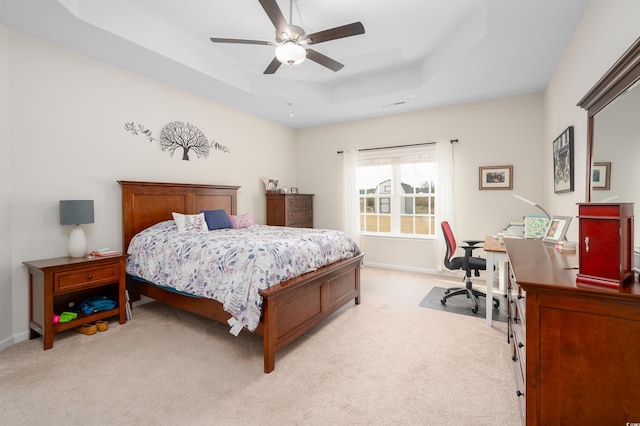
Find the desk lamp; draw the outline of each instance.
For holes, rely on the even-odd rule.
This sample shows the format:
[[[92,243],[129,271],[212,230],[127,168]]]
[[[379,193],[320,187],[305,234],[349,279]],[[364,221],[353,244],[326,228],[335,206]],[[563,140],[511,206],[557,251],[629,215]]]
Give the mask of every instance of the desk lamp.
[[[515,197],[525,202],[538,208],[546,215],[549,220],[550,222],[552,218],[551,216],[543,207],[536,203],[522,197],[514,194],[514,198]]]
[[[74,225],[69,237],[68,246],[68,252],[70,257],[84,257],[87,251],[87,245],[84,231],[80,225],[85,224],[94,223],[94,204],[93,200],[61,200],[59,205],[60,215],[60,225]]]

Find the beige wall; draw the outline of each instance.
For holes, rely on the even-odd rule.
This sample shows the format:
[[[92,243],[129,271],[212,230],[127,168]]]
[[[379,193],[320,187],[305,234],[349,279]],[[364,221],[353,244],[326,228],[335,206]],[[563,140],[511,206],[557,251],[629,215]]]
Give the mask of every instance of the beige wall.
[[[295,130],[279,125],[44,42],[21,33],[0,26],[0,93],[4,94],[10,85],[11,96],[0,96],[0,108],[2,124],[0,131],[2,142],[0,192],[2,196],[0,213],[0,253],[4,254],[0,268],[5,271],[0,282],[0,348],[28,335],[28,296],[27,273],[21,261],[64,256],[69,228],[59,226],[58,201],[62,199],[93,199],[95,203],[95,223],[84,227],[90,248],[109,247],[121,250],[121,192],[116,180],[139,180],[240,185],[238,211],[250,213],[259,224],[265,221],[264,188],[260,178],[275,176],[288,186],[296,186],[295,147]],[[158,143],[127,133],[123,127],[125,122],[133,121],[144,124],[158,137],[163,126],[174,119],[194,123],[208,138],[230,147],[231,155],[213,151],[208,158],[198,159],[191,153],[191,161],[182,161],[178,152],[172,157],[160,150]]]
[[[2,349],[2,343],[5,338],[14,335],[13,323],[15,322],[12,306],[11,254],[11,233],[10,210],[11,188],[11,156],[12,148],[9,135],[10,99],[10,88],[8,75],[9,71],[8,29],[0,25],[0,153],[0,210],[0,349]]]
[[[500,230],[511,221],[520,220],[526,213],[540,213],[526,204],[514,198],[513,193],[541,202],[543,195],[543,188],[540,182],[543,162],[540,144],[543,138],[542,94],[539,93],[460,105],[302,130],[298,131],[298,156],[299,166],[298,181],[305,192],[315,193],[315,226],[341,229],[343,224],[342,211],[342,158],[336,151],[409,144],[442,140],[459,139],[453,147],[455,176],[456,233],[459,239],[481,239]],[[361,241],[362,249],[367,253],[366,264],[432,272],[440,267],[441,259],[435,258],[433,240],[387,239],[362,237]],[[479,190],[479,166],[513,165],[514,169],[513,190]]]
[[[587,113],[575,105],[640,35],[640,26],[637,21],[640,14],[640,2],[635,0],[592,0],[589,5],[560,62],[554,73],[545,93],[545,143],[544,147],[545,169],[545,204],[552,214],[575,217],[566,237],[575,242],[578,234],[576,203],[586,201],[586,157]],[[575,125],[575,192],[566,194],[554,194],[552,178],[552,150],[551,141],[569,125]]]

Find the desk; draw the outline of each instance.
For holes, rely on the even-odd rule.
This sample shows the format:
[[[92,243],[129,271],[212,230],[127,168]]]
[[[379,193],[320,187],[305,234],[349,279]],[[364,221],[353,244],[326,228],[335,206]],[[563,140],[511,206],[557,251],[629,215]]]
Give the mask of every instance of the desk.
[[[504,290],[506,288],[508,269],[507,265],[501,263],[508,263],[508,258],[504,244],[501,244],[498,239],[491,236],[487,236],[484,245],[484,250],[487,256],[486,261],[487,265],[486,272],[486,324],[491,327],[492,323],[492,315],[493,307],[492,303],[493,293],[493,287],[494,273],[493,266],[496,261],[500,263],[498,270],[500,274],[499,279],[500,287]],[[502,303],[506,303],[506,299],[500,302]]]

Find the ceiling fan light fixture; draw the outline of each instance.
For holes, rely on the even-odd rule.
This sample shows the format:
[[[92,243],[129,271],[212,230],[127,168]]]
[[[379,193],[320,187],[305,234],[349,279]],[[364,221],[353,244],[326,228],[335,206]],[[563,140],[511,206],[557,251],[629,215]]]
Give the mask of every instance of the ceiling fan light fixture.
[[[306,50],[295,42],[289,41],[276,47],[275,52],[276,57],[281,63],[286,64],[293,65],[302,63],[306,57]]]

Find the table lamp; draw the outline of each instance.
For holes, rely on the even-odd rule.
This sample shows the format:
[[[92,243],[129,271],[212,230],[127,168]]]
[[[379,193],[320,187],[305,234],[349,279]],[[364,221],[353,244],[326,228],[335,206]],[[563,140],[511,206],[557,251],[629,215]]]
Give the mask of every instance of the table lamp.
[[[518,195],[514,195],[516,194],[512,195],[516,198],[520,199],[520,200],[525,202],[538,208],[546,215],[550,222],[552,218],[551,216],[543,207],[538,204]]]
[[[94,223],[94,204],[93,200],[60,200],[60,225],[74,225],[69,237],[68,246],[68,252],[70,257],[84,257],[87,251],[87,245],[84,231],[80,225],[85,224]]]

